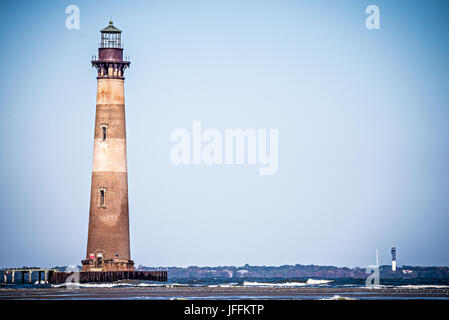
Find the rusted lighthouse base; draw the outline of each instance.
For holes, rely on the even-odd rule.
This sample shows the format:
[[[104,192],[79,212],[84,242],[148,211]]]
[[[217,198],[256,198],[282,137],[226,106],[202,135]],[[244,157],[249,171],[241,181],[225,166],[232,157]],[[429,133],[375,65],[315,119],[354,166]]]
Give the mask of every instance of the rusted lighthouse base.
[[[79,282],[82,283],[94,282],[98,283],[111,282],[122,280],[143,280],[150,281],[167,282],[167,271],[92,271],[90,272],[79,272]],[[75,272],[50,272],[49,275],[49,282],[55,284],[60,283],[73,282],[76,277],[72,277],[68,282],[68,278]]]
[[[134,260],[111,259],[107,259],[101,260],[103,259],[86,259],[81,261],[82,265],[82,272],[96,271],[97,272],[120,271],[134,271]]]

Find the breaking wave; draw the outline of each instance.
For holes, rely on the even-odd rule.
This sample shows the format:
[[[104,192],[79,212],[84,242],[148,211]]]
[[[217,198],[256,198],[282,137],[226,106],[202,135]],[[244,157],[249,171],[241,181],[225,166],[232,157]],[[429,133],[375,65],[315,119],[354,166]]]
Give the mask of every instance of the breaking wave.
[[[212,288],[215,287],[234,287],[240,285],[237,283],[226,283],[222,284],[215,284],[209,285],[207,286]]]
[[[397,286],[394,288],[407,289],[433,289],[431,288],[438,289],[442,289],[449,288],[449,285],[399,285],[401,286]]]
[[[189,286],[185,284],[171,283],[149,283],[141,282],[137,283],[121,282],[115,282],[113,283],[72,283],[52,284],[51,287],[58,288],[75,288],[73,287],[80,288],[104,288],[125,287],[168,287],[185,286]]]
[[[51,287],[58,288],[72,288],[76,287],[87,288],[108,288],[124,286],[129,286],[129,284],[123,283],[64,283],[60,284],[52,284]]]
[[[242,286],[257,286],[276,287],[291,287],[306,286],[321,285],[325,285],[333,281],[333,280],[310,279],[309,279],[305,282],[287,282],[279,283],[257,282],[253,282],[245,281]]]
[[[273,287],[287,287],[306,286],[307,284],[308,283],[299,282],[295,282],[275,283],[271,283],[253,282],[249,282],[245,281],[243,284],[243,286],[254,286]]]
[[[326,280],[312,279],[308,279],[306,283],[308,284],[306,285],[317,285],[326,284],[334,281],[332,280]]]
[[[327,298],[323,298],[319,300],[356,300],[358,299],[348,297],[344,297],[339,295],[334,295],[333,297]]]

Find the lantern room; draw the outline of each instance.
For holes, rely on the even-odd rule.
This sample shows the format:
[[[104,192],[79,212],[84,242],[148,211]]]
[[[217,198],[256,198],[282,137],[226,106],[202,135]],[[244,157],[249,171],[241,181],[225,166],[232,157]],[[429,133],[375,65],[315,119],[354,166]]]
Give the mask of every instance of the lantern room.
[[[109,21],[109,26],[101,30],[101,39],[100,48],[122,48],[121,37],[121,30],[120,30],[114,26],[112,21]]]

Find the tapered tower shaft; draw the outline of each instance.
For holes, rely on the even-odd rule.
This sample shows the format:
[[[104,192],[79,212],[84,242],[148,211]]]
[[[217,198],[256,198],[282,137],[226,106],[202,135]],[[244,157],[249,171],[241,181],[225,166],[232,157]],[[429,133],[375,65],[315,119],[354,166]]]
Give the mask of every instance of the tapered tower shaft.
[[[107,27],[101,31],[101,42],[99,48],[98,59],[94,58],[92,64],[97,70],[97,86],[96,109],[91,188],[88,239],[86,257],[82,262],[84,271],[93,271],[134,270],[134,264],[130,256],[129,221],[127,170],[126,137],[124,86],[124,71],[131,63],[123,60],[123,49],[121,41],[121,31],[115,27],[111,21]]]

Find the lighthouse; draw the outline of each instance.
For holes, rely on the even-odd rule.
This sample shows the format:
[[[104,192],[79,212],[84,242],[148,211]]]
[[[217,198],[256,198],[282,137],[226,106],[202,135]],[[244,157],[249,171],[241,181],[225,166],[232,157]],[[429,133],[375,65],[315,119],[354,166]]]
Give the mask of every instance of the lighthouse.
[[[397,264],[396,257],[396,247],[392,247],[391,249],[392,261],[392,271],[396,271]]]
[[[123,45],[121,41],[121,31],[110,21],[108,26],[101,30],[101,40],[98,50],[98,56],[91,61],[97,72],[97,86],[96,109],[90,202],[88,236],[86,257],[82,262],[82,271],[134,271],[134,264],[130,256],[128,189],[125,112],[124,83],[124,70],[129,67],[130,62],[123,58]]]

